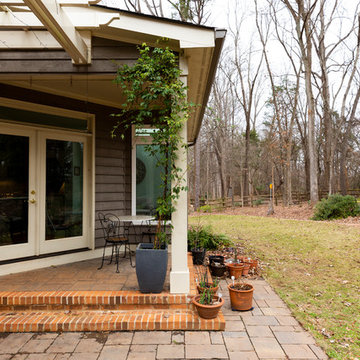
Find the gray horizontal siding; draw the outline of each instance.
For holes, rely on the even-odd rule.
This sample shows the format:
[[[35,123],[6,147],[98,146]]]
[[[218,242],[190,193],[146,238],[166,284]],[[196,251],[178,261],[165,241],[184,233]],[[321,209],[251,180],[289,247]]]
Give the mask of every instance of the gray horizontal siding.
[[[117,66],[124,64],[131,65],[135,62],[139,55],[136,45],[93,37],[92,42],[92,64],[79,66],[72,64],[70,56],[64,50],[23,50],[19,49],[13,50],[4,50],[0,52],[0,73],[94,73],[112,73],[116,72]]]
[[[96,121],[95,156],[95,210],[96,214],[95,231],[95,243],[97,248],[103,245],[103,236],[98,219],[98,212],[102,212],[106,213],[110,212],[119,215],[131,213],[131,139],[130,132],[125,140],[117,139],[111,139],[110,134],[114,121],[111,117],[100,114],[96,114]]]

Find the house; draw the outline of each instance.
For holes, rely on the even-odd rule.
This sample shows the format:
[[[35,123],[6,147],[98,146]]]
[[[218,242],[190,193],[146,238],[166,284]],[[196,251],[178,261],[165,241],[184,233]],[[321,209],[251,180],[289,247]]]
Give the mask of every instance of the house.
[[[137,137],[129,132],[125,140],[111,139],[110,134],[114,121],[111,115],[121,109],[121,91],[113,81],[118,64],[132,64],[138,57],[137,45],[144,43],[154,47],[158,38],[168,38],[168,45],[179,54],[179,65],[182,70],[182,79],[188,86],[188,99],[198,105],[182,132],[189,145],[196,141],[226,32],[222,30],[101,6],[94,1],[78,0],[3,0],[0,5],[0,266],[0,275],[93,258],[101,256],[102,240],[96,218],[97,211],[136,215],[148,211],[136,207],[137,196],[141,196],[143,202],[151,202],[149,190],[137,191],[136,146]],[[189,293],[189,274],[187,266],[187,194],[182,192],[172,222],[174,228],[172,238],[172,267],[170,275],[170,293]],[[180,153],[180,161],[186,165],[186,153]]]

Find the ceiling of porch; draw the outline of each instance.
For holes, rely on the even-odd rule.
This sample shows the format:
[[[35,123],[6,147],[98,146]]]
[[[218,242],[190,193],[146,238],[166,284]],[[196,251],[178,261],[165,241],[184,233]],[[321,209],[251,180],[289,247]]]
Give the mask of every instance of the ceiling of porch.
[[[195,107],[188,124],[188,143],[194,142],[198,134],[213,80],[225,35],[225,31],[218,31],[213,28],[189,24],[174,20],[154,17],[121,10],[92,5],[99,1],[75,0],[2,0],[0,6],[0,24],[1,38],[0,45],[1,55],[17,52],[17,59],[0,55],[0,82],[113,107],[120,108],[123,101],[120,90],[112,81],[117,66],[107,58],[103,58],[101,63],[95,58],[93,42],[95,38],[99,38],[137,45],[146,42],[151,46],[155,46],[159,38],[169,38],[167,45],[180,54],[180,66],[187,81],[188,89],[188,100],[201,106]],[[53,52],[58,54],[65,49],[67,55],[67,66],[62,68],[54,62],[37,63],[38,68],[34,67],[36,63],[33,58],[24,60],[21,56],[31,53]]]

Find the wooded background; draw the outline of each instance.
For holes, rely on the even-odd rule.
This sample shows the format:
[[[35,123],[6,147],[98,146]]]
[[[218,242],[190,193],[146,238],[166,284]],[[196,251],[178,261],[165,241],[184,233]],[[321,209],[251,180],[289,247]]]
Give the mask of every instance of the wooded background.
[[[360,125],[358,109],[360,94],[359,58],[360,52],[359,1],[317,0],[229,0],[228,17],[224,25],[228,30],[227,39],[198,141],[190,150],[188,175],[190,194],[197,208],[201,198],[212,199],[239,196],[247,205],[253,196],[269,194],[269,183],[273,184],[275,194],[281,193],[283,204],[288,205],[294,203],[294,192],[307,194],[311,203],[316,203],[320,196],[336,193],[347,194],[350,189],[360,189],[360,162],[359,133]],[[209,24],[209,17],[215,0],[129,0],[123,2],[129,10],[149,12],[158,16],[170,16],[200,24]]]

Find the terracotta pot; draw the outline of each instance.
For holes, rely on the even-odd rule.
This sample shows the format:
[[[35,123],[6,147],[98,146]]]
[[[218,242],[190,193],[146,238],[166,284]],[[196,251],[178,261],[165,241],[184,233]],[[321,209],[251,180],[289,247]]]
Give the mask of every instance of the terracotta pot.
[[[218,265],[214,265],[214,263],[213,262],[210,266],[212,276],[216,277],[220,277],[224,276],[224,274],[226,270],[226,266],[222,264]]]
[[[209,290],[214,294],[216,294],[218,289],[218,286],[214,287],[210,286],[204,287],[199,286],[201,285],[197,285],[197,287],[199,294],[202,294],[205,290]]]
[[[219,303],[215,305],[205,305],[201,304],[198,302],[201,296],[202,295],[196,295],[192,300],[192,302],[195,306],[198,312],[199,316],[205,319],[211,319],[216,318],[220,309],[224,303],[224,302],[223,298],[219,298],[219,297],[215,295],[214,298],[215,301],[219,301]]]
[[[254,259],[250,259],[250,269],[254,269],[256,270],[258,266],[258,260]]]
[[[258,264],[258,260],[250,258],[251,257],[244,257],[243,260],[244,263],[249,263],[250,265],[250,269],[257,269]]]
[[[236,278],[234,279],[239,279],[242,275],[243,270],[244,266],[244,264],[242,263],[228,263],[226,265],[228,269],[230,278],[233,276]]]
[[[248,284],[243,284],[248,286],[252,288],[248,290],[239,290],[231,288],[234,285],[230,284],[228,286],[230,296],[231,306],[232,310],[245,311],[252,309],[252,305],[253,293],[254,290],[252,285]]]
[[[248,262],[244,262],[244,266],[242,274],[244,276],[248,275],[250,267],[250,263]]]

